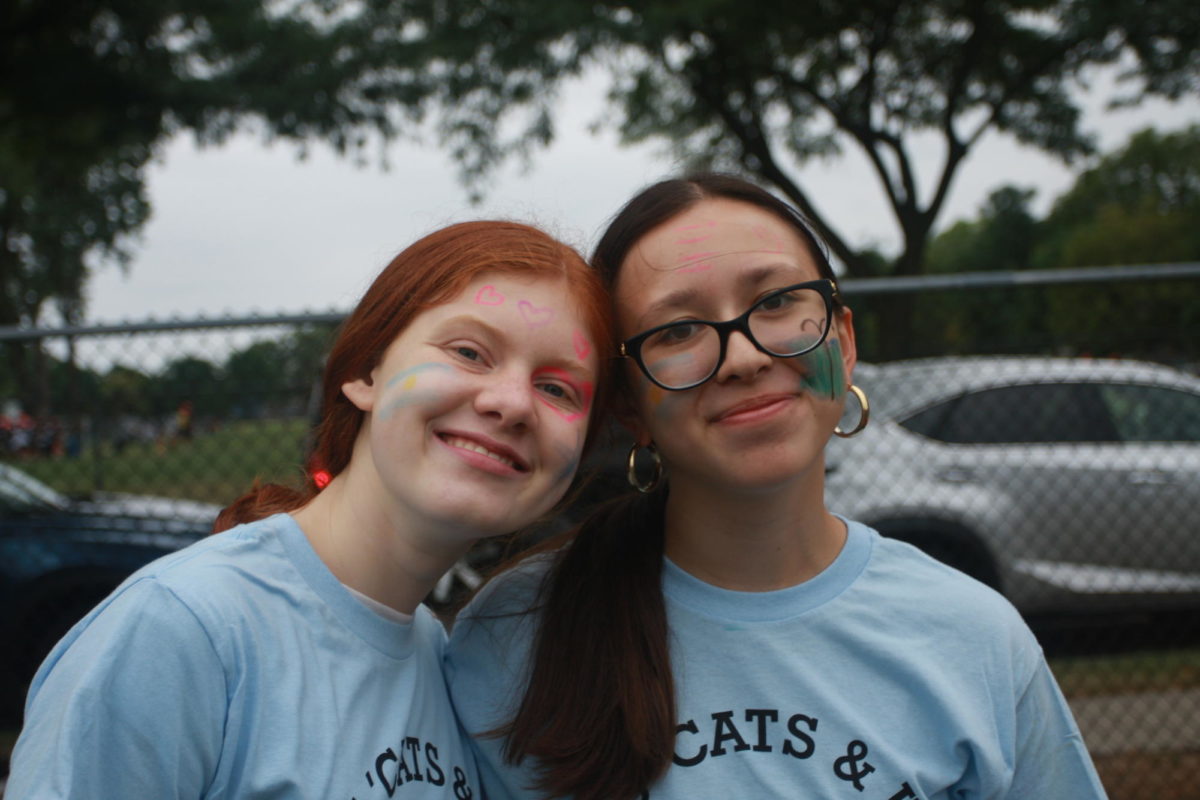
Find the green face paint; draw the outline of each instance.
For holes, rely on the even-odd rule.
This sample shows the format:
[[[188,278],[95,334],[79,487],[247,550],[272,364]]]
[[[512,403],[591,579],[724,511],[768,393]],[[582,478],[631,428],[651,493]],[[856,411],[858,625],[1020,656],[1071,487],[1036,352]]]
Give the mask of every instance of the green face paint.
[[[846,389],[841,350],[837,339],[827,339],[821,346],[810,352],[794,358],[801,360],[806,372],[801,378],[801,388],[821,397],[839,401],[844,397]]]

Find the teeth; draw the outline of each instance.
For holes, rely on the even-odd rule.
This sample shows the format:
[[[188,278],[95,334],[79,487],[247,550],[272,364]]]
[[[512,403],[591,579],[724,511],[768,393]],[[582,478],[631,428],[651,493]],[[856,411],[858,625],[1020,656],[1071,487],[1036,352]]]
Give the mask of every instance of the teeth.
[[[477,442],[459,437],[447,436],[444,440],[452,446],[457,447],[481,454],[510,467],[515,469],[517,466],[513,460],[501,454],[491,451]]]

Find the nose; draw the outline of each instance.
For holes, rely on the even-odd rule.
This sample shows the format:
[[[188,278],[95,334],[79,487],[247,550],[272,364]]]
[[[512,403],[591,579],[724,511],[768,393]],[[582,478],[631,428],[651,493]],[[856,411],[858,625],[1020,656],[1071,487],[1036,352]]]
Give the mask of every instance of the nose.
[[[476,395],[474,403],[475,410],[480,414],[498,421],[504,428],[521,429],[527,428],[534,418],[534,386],[527,374],[509,371],[490,374],[485,384]]]
[[[730,332],[726,342],[725,357],[714,378],[719,382],[737,379],[744,380],[752,379],[771,365],[772,357],[758,349],[750,339],[740,331],[735,330]]]

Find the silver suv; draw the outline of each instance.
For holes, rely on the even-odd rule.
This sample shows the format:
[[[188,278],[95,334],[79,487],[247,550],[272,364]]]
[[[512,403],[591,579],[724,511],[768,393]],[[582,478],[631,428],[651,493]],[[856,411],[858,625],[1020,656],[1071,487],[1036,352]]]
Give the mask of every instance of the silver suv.
[[[831,442],[828,452],[827,498],[830,509],[874,526],[884,533],[910,542],[998,589],[1025,613],[1146,609],[1200,602],[1200,379],[1162,366],[1132,361],[1019,357],[968,357],[861,365],[854,378],[868,393],[872,407],[872,423],[859,437]],[[856,409],[853,398],[848,401],[851,426]]]

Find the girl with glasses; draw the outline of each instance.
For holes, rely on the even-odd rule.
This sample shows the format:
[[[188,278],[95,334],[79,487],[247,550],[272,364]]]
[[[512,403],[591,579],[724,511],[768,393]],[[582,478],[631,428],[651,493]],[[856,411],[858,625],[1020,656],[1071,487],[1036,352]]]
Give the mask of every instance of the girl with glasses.
[[[566,491],[596,419],[591,410],[608,368],[608,300],[595,274],[575,251],[532,227],[508,222],[472,222],[448,227],[417,242],[389,263],[345,322],[328,358],[312,472],[325,478],[298,491],[276,486],[257,488],[224,511],[216,527],[229,529],[137,571],[57,645],[34,679],[6,793],[8,800],[31,798],[433,798],[463,800],[482,796],[473,757],[453,714],[441,670],[446,632],[421,600],[475,540],[523,527],[548,511]]]
[[[1103,797],[1079,733],[1034,638],[1010,604],[990,589],[901,543],[829,512],[824,505],[824,448],[832,434],[852,435],[868,422],[868,398],[852,384],[856,353],[851,311],[842,304],[830,265],[800,215],[765,191],[735,177],[706,175],[656,184],[632,199],[610,224],[593,257],[615,300],[620,355],[616,415],[635,437],[627,474],[638,493],[605,506],[560,547],[538,553],[493,580],[458,617],[448,653],[448,679],[457,709],[479,748],[483,786],[492,798],[574,797],[578,800],[809,797],[960,798]],[[861,415],[850,431],[839,428],[848,394]]]

